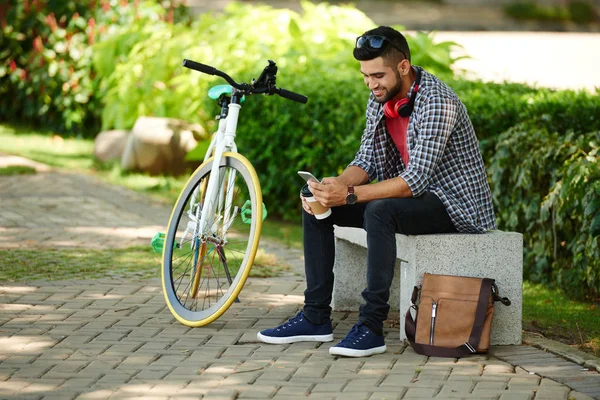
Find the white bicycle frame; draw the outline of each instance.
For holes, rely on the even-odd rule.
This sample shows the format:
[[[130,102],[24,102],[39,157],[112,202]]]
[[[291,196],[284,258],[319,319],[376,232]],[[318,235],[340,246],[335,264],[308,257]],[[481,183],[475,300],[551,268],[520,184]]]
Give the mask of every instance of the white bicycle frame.
[[[211,172],[204,195],[204,205],[197,206],[199,198],[199,187],[194,190],[188,213],[190,220],[182,238],[182,244],[189,233],[194,238],[199,238],[201,242],[210,241],[215,241],[222,245],[226,239],[226,233],[238,212],[237,205],[232,212],[231,207],[234,190],[236,171],[231,171],[228,177],[227,190],[220,190],[223,186],[223,177],[219,172],[222,157],[225,152],[238,152],[235,142],[239,113],[242,105],[229,103],[227,117],[219,119],[218,128],[213,137],[205,155],[204,162],[214,156]],[[224,209],[218,211],[222,212],[223,226],[222,236],[216,235],[218,223],[215,219],[215,213],[217,205],[224,205]]]
[[[219,127],[213,138],[205,156],[205,161],[209,159],[214,150],[214,154],[213,163],[205,197],[204,206],[208,205],[206,212],[202,212],[200,223],[200,230],[203,240],[207,238],[205,236],[215,228],[207,229],[213,226],[216,221],[213,221],[216,205],[226,204],[223,213],[225,232],[232,221],[231,214],[231,203],[234,190],[232,190],[235,179],[235,170],[230,173],[228,182],[225,203],[223,203],[223,191],[217,192],[222,185],[222,178],[219,173],[221,161],[224,151],[237,152],[237,147],[235,142],[239,113],[242,105],[230,103],[228,107],[228,114],[224,121],[219,119]]]

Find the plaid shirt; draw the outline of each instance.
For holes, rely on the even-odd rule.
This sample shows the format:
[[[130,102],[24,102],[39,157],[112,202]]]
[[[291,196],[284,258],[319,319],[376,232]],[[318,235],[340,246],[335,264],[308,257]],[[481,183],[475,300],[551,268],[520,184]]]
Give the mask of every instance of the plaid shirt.
[[[360,147],[354,160],[349,165],[360,167],[369,175],[369,181],[377,180],[381,181],[396,177],[403,177],[416,198],[427,191],[435,193],[443,203],[453,223],[459,232],[480,233],[496,228],[496,223],[491,201],[491,194],[477,138],[465,107],[452,89],[438,79],[421,68],[421,82],[407,130],[407,140],[409,155],[409,163],[405,169],[398,150],[387,130],[385,123],[382,104],[376,102],[372,93],[368,101],[366,112],[366,127],[363,133]]]

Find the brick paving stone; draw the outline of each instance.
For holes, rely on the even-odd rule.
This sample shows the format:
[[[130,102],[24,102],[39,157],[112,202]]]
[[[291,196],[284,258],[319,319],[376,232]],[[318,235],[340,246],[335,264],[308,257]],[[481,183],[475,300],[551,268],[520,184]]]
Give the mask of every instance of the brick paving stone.
[[[555,400],[565,400],[569,398],[570,389],[565,387],[558,387],[551,389],[546,389],[538,388],[536,391],[536,398],[542,399]]]
[[[429,380],[444,381],[450,376],[451,370],[450,368],[443,368],[427,369],[425,365],[418,373],[417,379],[421,381],[424,380]]]
[[[19,397],[18,395],[19,400],[37,400],[41,399],[43,395],[39,394],[35,394],[19,393]]]
[[[444,383],[437,397],[444,398],[453,398],[461,396],[466,396],[468,397],[475,385],[474,383],[469,384],[467,383],[463,384],[451,383]]]
[[[225,400],[230,399],[232,400],[236,398],[238,394],[236,390],[225,388],[216,388],[218,389],[213,389],[209,391],[204,395],[203,399],[208,400]]]
[[[531,375],[527,376],[521,376],[511,377],[509,382],[509,386],[523,385],[527,385],[538,386],[541,380],[542,379],[538,376],[534,375]]]
[[[20,369],[14,373],[11,377],[11,379],[35,379],[40,378],[46,374],[50,370],[54,367],[50,366],[38,367],[32,367],[27,364],[27,368]]]
[[[404,387],[415,381],[415,374],[408,373],[404,375],[398,374],[391,374],[385,377],[383,381],[379,385],[379,387],[389,389],[396,387]]]
[[[380,378],[354,378],[344,387],[344,393],[352,393],[365,390],[371,392],[376,391],[378,385],[382,379]]]
[[[158,380],[162,379],[166,376],[172,371],[173,367],[168,367],[158,368],[156,367],[152,369],[144,369],[134,376],[136,380],[151,380],[155,379]]]
[[[181,363],[185,358],[185,356],[160,356],[151,362],[150,366],[152,367],[159,366],[164,366],[175,367],[181,364]]]
[[[8,356],[5,361],[6,363],[15,364],[13,365],[24,364],[32,364],[38,357],[37,353],[36,355],[20,355]]]
[[[18,392],[31,384],[31,382],[11,377],[11,378],[3,382],[0,388],[0,395],[14,394]]]
[[[476,381],[474,391],[483,390],[503,390],[507,388],[508,387],[508,383],[504,381]]]
[[[302,383],[294,382],[290,385],[289,381],[281,384],[281,386],[277,392],[277,396],[281,396],[285,395],[292,396],[305,396],[309,394],[314,385],[313,383],[306,382]]]
[[[300,396],[283,394],[276,393],[271,399],[280,400],[284,399],[289,400],[303,400],[310,399],[329,400],[333,400],[339,398],[332,394],[319,393],[313,394],[309,394]]]
[[[63,379],[39,379],[21,390],[20,393],[42,394],[57,390],[60,386],[61,387],[65,380]]]
[[[598,398],[598,396],[592,397],[586,394],[579,392],[575,391],[571,391],[569,395],[569,400],[593,400],[594,398]]]
[[[484,366],[482,365],[474,365],[470,366],[461,366],[453,367],[451,370],[450,374],[453,375],[460,375],[475,376],[482,375],[484,370]]]
[[[439,392],[439,388],[408,388],[408,389],[405,394],[404,398],[432,398]]]
[[[239,394],[238,398],[243,399],[266,399],[272,397],[276,392],[279,386],[271,385],[253,386],[244,388]]]
[[[81,394],[74,399],[79,400],[93,400],[106,399],[110,397],[115,391],[116,390],[106,389],[99,389],[88,392]]]
[[[499,399],[502,400],[529,400],[533,399],[534,393],[532,392],[530,393],[510,393],[502,394]]]
[[[506,374],[510,374],[511,376],[514,372],[514,368],[513,365],[507,363],[500,365],[496,364],[490,365],[485,365],[482,372],[482,375],[488,376],[489,375]]]
[[[334,392],[338,393],[343,391],[344,387],[348,384],[348,380],[342,380],[341,382],[323,383],[317,383],[313,389],[311,391],[313,394],[326,392]]]
[[[367,399],[372,400],[395,400],[403,398],[404,392],[405,391],[395,392],[376,391]]]
[[[257,375],[257,382],[261,384],[267,382],[271,383],[274,382],[284,382],[288,381],[293,377],[298,377],[295,374],[296,368],[292,367],[286,368],[272,367],[270,368],[265,368],[264,371]]]
[[[111,394],[110,398],[146,398],[152,394],[154,384],[142,383],[137,383],[125,386],[118,389],[112,394]],[[164,393],[162,397],[166,397]]]
[[[259,346],[249,346],[238,345],[227,348],[220,358],[242,358],[251,356],[258,347]]]
[[[69,370],[67,365],[66,367],[62,362],[56,366],[48,371],[44,374],[44,378],[58,378],[69,379],[74,376],[78,378],[87,378],[93,380],[98,379],[102,376],[103,372],[96,370],[89,370],[83,371],[84,367],[76,370]]]
[[[79,392],[71,393],[61,391],[59,392],[53,392],[49,394],[45,394],[42,398],[42,400],[70,400],[74,399],[81,394]]]

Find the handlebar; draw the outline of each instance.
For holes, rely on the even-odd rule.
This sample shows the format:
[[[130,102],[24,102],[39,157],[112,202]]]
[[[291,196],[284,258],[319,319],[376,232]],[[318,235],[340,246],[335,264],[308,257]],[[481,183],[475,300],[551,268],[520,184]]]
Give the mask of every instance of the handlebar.
[[[218,70],[213,67],[193,61],[192,60],[184,59],[182,65],[187,68],[188,68],[207,74],[212,75],[216,75],[218,71]]]
[[[219,76],[226,80],[231,86],[245,94],[257,94],[261,93],[269,95],[276,94],[287,99],[304,104],[307,102],[308,98],[304,95],[280,88],[275,88],[275,77],[277,70],[276,64],[269,59],[269,64],[264,70],[258,80],[252,80],[252,84],[242,83],[237,83],[227,74],[215,68],[192,60],[184,59],[182,65],[187,68],[210,75],[214,75]]]
[[[308,99],[307,97],[301,94],[286,90],[287,89],[276,88],[275,93],[282,97],[286,98],[290,100],[304,104],[306,104]]]

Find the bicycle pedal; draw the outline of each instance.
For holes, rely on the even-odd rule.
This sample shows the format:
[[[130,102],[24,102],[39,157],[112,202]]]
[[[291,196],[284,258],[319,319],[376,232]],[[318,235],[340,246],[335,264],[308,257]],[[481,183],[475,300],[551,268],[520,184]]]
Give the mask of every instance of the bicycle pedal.
[[[166,237],[165,233],[159,232],[155,234],[151,240],[151,246],[154,252],[161,253],[162,253],[164,246],[165,237]],[[174,249],[179,247],[179,246],[176,241],[175,243],[174,241],[173,248]]]
[[[153,251],[158,253],[162,253],[162,252],[164,245],[165,234],[160,232],[159,232],[155,234],[151,240],[151,244]]]
[[[251,208],[251,201],[247,200],[242,207],[240,214],[240,215],[244,224],[251,224],[252,211]],[[267,215],[267,209],[263,201],[262,206],[262,221],[264,221]]]

